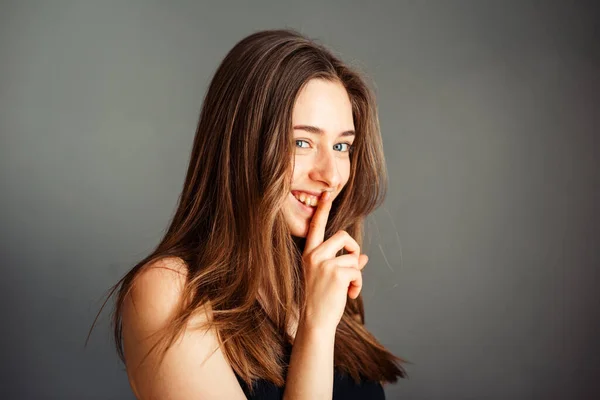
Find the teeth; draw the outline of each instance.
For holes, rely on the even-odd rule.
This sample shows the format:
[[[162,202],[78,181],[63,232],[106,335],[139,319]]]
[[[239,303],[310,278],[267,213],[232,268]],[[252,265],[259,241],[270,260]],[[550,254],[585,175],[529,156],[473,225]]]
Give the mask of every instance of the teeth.
[[[303,203],[307,205],[312,207],[316,206],[318,202],[317,197],[303,193],[296,195],[294,193],[294,197]]]

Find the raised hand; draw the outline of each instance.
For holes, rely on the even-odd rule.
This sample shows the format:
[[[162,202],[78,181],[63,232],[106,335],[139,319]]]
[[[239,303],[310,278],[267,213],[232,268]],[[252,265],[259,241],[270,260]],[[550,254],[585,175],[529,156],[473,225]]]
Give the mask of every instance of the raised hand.
[[[330,192],[324,192],[321,197],[310,223],[302,258],[305,278],[306,310],[300,321],[307,327],[335,331],[343,314],[348,296],[354,300],[360,293],[362,286],[362,270],[368,261],[368,257],[364,254],[360,254],[360,248],[357,242],[346,232],[341,230],[324,242],[325,230],[331,206]],[[349,254],[335,256],[342,249],[346,249]]]

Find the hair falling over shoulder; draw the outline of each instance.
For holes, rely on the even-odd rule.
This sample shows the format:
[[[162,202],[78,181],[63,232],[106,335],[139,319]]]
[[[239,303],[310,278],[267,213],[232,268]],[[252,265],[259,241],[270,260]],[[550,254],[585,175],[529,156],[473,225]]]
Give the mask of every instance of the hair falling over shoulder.
[[[328,49],[292,29],[257,31],[239,41],[224,58],[211,81],[201,109],[185,180],[176,211],[165,235],[152,253],[139,262],[111,288],[107,300],[118,290],[113,317],[114,339],[119,357],[124,361],[121,319],[123,301],[137,275],[147,265],[164,257],[177,257],[184,262],[188,273],[184,291],[185,302],[159,343],[162,356],[182,332],[191,316],[204,305],[211,304],[212,318],[207,322],[218,334],[223,351],[234,371],[250,385],[255,379],[267,379],[282,387],[284,383],[283,347],[290,339],[286,329],[292,317],[291,310],[303,308],[303,275],[300,260],[302,250],[293,239],[281,213],[281,208],[290,190],[294,145],[291,116],[297,94],[310,79],[317,78],[343,83],[351,101],[356,134],[348,183],[333,203],[325,238],[341,229],[345,230],[362,246],[364,218],[383,203],[387,187],[387,176],[374,94],[359,73],[342,62]],[[366,379],[385,383],[408,377],[401,364],[408,362],[388,352],[366,329],[362,295],[355,300],[349,299],[336,333],[334,364],[357,381]],[[259,285],[270,289],[265,300],[271,305],[268,314],[258,298]]]

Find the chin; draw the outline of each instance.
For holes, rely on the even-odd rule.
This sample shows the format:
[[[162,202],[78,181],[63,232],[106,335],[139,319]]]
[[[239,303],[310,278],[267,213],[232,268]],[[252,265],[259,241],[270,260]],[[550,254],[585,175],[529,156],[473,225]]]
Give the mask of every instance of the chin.
[[[306,238],[308,232],[310,220],[304,220],[295,215],[292,215],[285,213],[285,220],[291,235],[292,236],[300,238]]]
[[[308,224],[305,224],[305,226],[291,225],[293,226],[288,225],[289,228],[292,236],[300,238],[306,238],[308,231]]]
[[[284,218],[290,232],[292,236],[300,238],[306,238],[308,231],[310,222],[310,218],[304,218],[297,213],[294,209],[294,205],[289,203],[284,206],[283,213]],[[296,201],[295,199],[292,201]]]

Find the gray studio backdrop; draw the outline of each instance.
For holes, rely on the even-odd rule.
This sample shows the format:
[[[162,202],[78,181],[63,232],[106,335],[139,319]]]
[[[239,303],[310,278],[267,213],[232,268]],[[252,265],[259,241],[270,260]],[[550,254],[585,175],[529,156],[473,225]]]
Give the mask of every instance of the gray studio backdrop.
[[[411,377],[385,389],[389,399],[600,399],[599,289],[600,119],[599,13],[592,2],[455,1],[421,2],[219,1],[3,1],[0,10],[0,187],[2,276],[0,280],[1,340],[0,399],[132,399],[126,376],[113,348],[108,327],[110,310],[105,310],[87,348],[82,344],[106,290],[157,243],[174,209],[182,184],[202,99],[218,63],[236,42],[256,29],[293,27],[333,48],[342,58],[365,71],[375,82],[391,185],[385,205],[370,218],[364,293],[368,328],[396,354],[414,363],[406,367]]]

